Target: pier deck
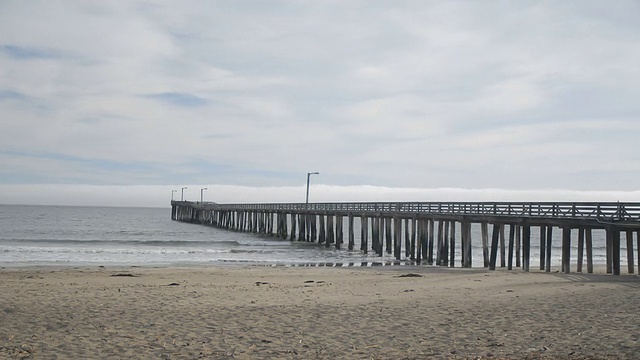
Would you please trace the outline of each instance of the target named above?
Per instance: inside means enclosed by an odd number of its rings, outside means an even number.
[[[634,273],[634,260],[640,259],[640,203],[556,202],[375,202],[309,203],[223,204],[204,202],[172,201],[172,220],[209,225],[230,230],[268,234],[293,241],[306,241],[340,248],[345,242],[344,220],[347,220],[346,233],[348,250],[355,250],[354,219],[359,218],[360,250],[366,253],[370,251],[380,256],[391,254],[398,260],[404,257],[418,264],[423,263],[455,267],[456,246],[460,247],[461,267],[472,267],[472,239],[471,224],[480,224],[484,266],[492,270],[496,268],[499,253],[502,267],[520,267],[527,272],[530,267],[531,232],[535,227],[540,233],[540,270],[550,271],[554,228],[559,228],[562,233],[562,272],[570,273],[572,230],[578,229],[577,271],[582,272],[584,253],[586,249],[587,272],[593,272],[593,229],[603,229],[606,234],[607,272],[618,275],[621,271],[621,233],[625,234],[628,273]],[[638,253],[634,257],[634,236]]]

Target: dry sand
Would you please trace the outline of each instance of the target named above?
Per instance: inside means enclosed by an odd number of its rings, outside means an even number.
[[[640,358],[640,276],[574,275],[455,269],[403,266],[379,268],[297,268],[271,267],[20,269],[0,269],[0,359],[228,359],[420,359],[443,358]],[[421,277],[400,277],[410,273]]]

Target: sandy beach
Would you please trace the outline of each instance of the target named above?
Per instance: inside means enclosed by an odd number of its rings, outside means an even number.
[[[0,270],[0,359],[332,359],[564,358],[569,359],[614,358],[631,359],[640,357],[640,276],[627,276],[531,273],[404,266],[359,268],[335,268],[241,267],[200,268],[8,268]]]

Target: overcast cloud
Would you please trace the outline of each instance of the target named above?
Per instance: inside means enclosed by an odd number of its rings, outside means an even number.
[[[198,187],[210,186],[209,201],[298,201],[309,170],[322,173],[312,177],[318,200],[401,200],[580,199],[640,201],[637,193],[640,176],[640,4],[636,1],[240,1],[0,1],[0,203],[66,203],[151,206],[167,202],[171,190],[188,184],[191,199],[199,198]],[[73,193],[85,196],[68,200]]]

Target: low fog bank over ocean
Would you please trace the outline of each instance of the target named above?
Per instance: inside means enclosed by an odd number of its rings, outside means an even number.
[[[305,186],[257,187],[226,185],[193,184],[179,185],[117,185],[113,186],[40,184],[18,185],[0,184],[0,204],[37,205],[107,206],[124,207],[150,207],[169,208],[173,190],[178,190],[172,195],[177,201],[182,197],[181,188],[185,186],[184,199],[190,201],[200,201],[200,189],[207,188],[204,192],[204,200],[222,203],[301,202],[305,201]],[[640,191],[610,191],[540,190],[476,189],[441,188],[434,189],[398,188],[365,185],[343,186],[312,184],[310,191],[310,202],[344,202],[389,201],[393,202],[424,201],[510,201],[527,202],[531,201],[560,202],[577,202],[581,201],[598,202],[640,202]]]

